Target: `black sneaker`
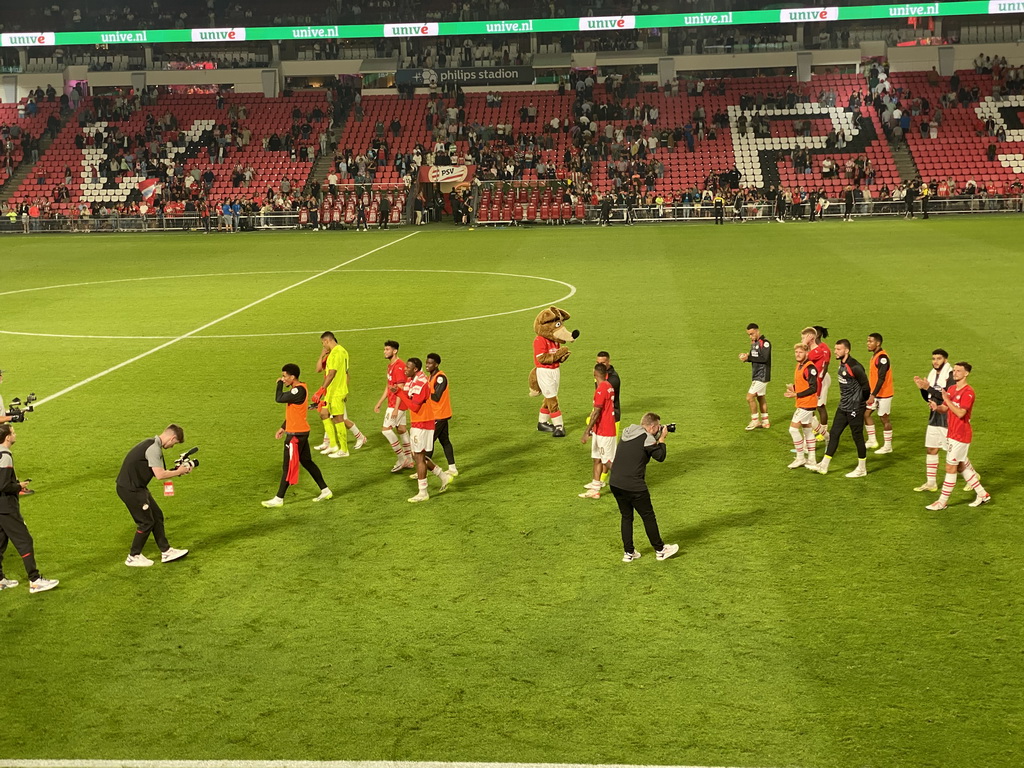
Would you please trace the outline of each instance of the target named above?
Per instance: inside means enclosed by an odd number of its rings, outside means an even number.
[[[555,427],[550,423],[542,423],[538,422],[538,431],[542,432],[546,432],[550,433],[555,431]]]
[[[557,426],[553,428],[552,437],[558,438],[562,437],[566,437],[566,432],[562,426]]]

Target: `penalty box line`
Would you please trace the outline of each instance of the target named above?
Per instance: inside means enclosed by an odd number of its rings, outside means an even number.
[[[366,252],[360,255],[276,291],[192,330],[180,335],[105,370],[88,377],[57,392],[40,399],[35,403],[36,407],[43,405],[118,370],[191,337],[205,330],[291,290],[331,273],[368,256],[415,236],[419,232],[413,232],[409,234]]]
[[[0,768],[712,768],[699,766],[649,766],[531,763],[438,762],[430,761],[356,761],[334,760],[323,761],[307,760],[104,760],[97,759],[17,760],[6,760],[0,757]]]

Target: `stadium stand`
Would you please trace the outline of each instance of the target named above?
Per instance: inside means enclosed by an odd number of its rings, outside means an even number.
[[[33,141],[38,146],[39,139],[46,131],[49,119],[57,113],[57,103],[43,101],[37,104],[38,111],[34,114],[26,114],[27,100],[19,104],[0,104],[0,161],[3,165],[0,169],[0,193],[5,195],[10,191],[3,188],[9,179],[27,157],[31,159]]]
[[[911,124],[904,136],[921,176],[927,181],[939,180],[938,194],[941,198],[953,194],[970,180],[991,195],[1002,194],[1024,173],[1024,157],[1014,150],[1024,145],[1006,142],[1024,140],[1020,115],[1024,108],[1024,98],[1021,94],[1024,79],[1016,79],[1016,74],[1006,79],[994,78],[992,73],[964,70],[940,81],[932,73],[916,72],[894,74],[891,79],[894,87],[911,112]]]
[[[139,183],[153,177],[166,184],[165,198],[197,196],[184,186],[183,178],[195,169],[201,177],[188,187],[207,186],[205,196],[213,201],[228,198],[263,199],[268,190],[277,194],[286,179],[296,193],[304,186],[311,169],[318,135],[326,126],[326,114],[313,119],[314,110],[325,111],[323,92],[305,92],[289,97],[268,99],[256,94],[224,94],[218,107],[218,96],[205,94],[164,94],[153,105],[140,107],[129,114],[115,113],[111,119],[94,120],[81,127],[75,119],[67,122],[31,174],[14,192],[13,201],[26,202],[40,198],[59,198],[52,190],[62,185],[67,187],[67,197],[52,203],[53,211],[66,214],[84,203],[123,204],[133,197]],[[164,178],[163,159],[171,160],[180,171],[177,180]],[[160,124],[172,115],[176,130]],[[209,170],[214,177],[207,185],[202,177]],[[219,146],[223,138],[224,153],[209,148]],[[150,157],[143,173],[142,158]],[[303,135],[302,125],[309,125],[308,134]],[[117,159],[119,167],[111,167],[110,161]]]

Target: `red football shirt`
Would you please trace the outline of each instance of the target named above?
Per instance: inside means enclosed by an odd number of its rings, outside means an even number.
[[[539,368],[558,369],[559,363],[542,365],[537,360],[537,356],[556,352],[560,349],[561,345],[557,342],[550,341],[541,336],[537,336],[534,341],[535,366]]]
[[[387,373],[387,383],[389,387],[394,384],[403,385],[407,380],[405,373],[405,364],[400,358],[395,357],[388,366]],[[398,398],[397,394],[389,391],[387,398],[388,407],[397,407],[401,410],[408,410],[407,406]]]
[[[594,407],[601,409],[596,421],[592,428],[593,433],[602,436],[615,436],[614,399],[614,388],[606,381],[602,381],[597,386],[594,397]]]
[[[428,430],[433,430],[435,426],[433,415],[432,402],[429,397],[430,393],[429,380],[426,374],[422,371],[409,381],[405,390],[395,393],[404,408],[410,411],[411,425],[416,428]]]
[[[819,374],[817,385],[817,394],[821,394],[824,376],[823,370],[825,365],[829,364],[832,356],[831,350],[828,345],[824,343],[820,343],[808,353],[808,358],[817,370]]]
[[[948,420],[947,438],[954,440],[963,443],[970,443],[972,439],[972,430],[970,422],[975,397],[975,393],[971,385],[951,386],[947,392],[953,404],[966,410],[963,417],[956,416],[951,410],[947,412]]]

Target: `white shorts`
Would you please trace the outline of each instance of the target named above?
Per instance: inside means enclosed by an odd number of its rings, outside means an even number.
[[[821,392],[818,395],[818,407],[827,406],[828,395],[832,381],[830,373],[826,373],[822,380]]]
[[[868,406],[867,410],[877,413],[880,416],[886,416],[891,413],[892,397],[886,397],[884,398],[876,397],[872,406]]]
[[[538,386],[544,398],[556,398],[558,393],[560,380],[560,369],[540,368],[536,368]]]
[[[967,460],[970,443],[964,443],[951,439],[947,439],[946,452],[947,450],[946,461],[947,464],[958,464]]]
[[[926,430],[925,447],[931,449],[947,449],[947,428],[929,425]]]
[[[434,440],[434,430],[429,430],[413,427],[410,431],[411,450],[415,453],[428,451],[432,448]]]
[[[405,426],[406,422],[407,412],[396,407],[387,407],[383,424],[383,429],[388,429],[399,426]]]
[[[752,381],[749,389],[748,390],[748,394],[752,394],[756,396],[763,396],[766,394],[767,382],[759,381]]]
[[[804,425],[808,425],[812,419],[816,417],[816,411],[800,408],[796,408],[791,421],[797,423]]]
[[[615,436],[604,436],[593,434],[591,444],[591,458],[600,460],[603,463],[612,463],[614,459],[616,448],[616,440]]]

